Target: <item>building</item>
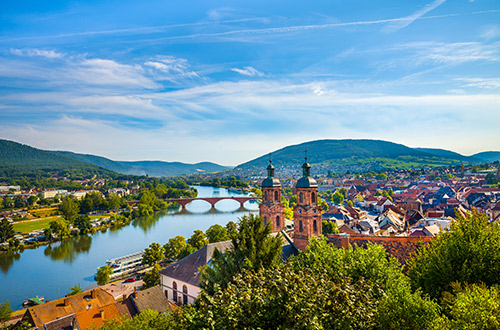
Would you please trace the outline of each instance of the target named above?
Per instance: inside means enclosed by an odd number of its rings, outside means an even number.
[[[260,215],[263,219],[265,226],[269,221],[271,224],[272,232],[278,232],[285,229],[284,205],[281,201],[281,184],[279,180],[274,177],[274,167],[270,159],[267,169],[267,178],[263,180],[261,185],[262,191],[262,202],[259,207],[259,211]]]
[[[297,182],[295,186],[297,197],[297,204],[294,208],[294,227],[293,242],[297,249],[304,250],[308,244],[311,236],[322,236],[322,221],[321,208],[317,203],[317,182],[310,175],[310,165],[307,161],[307,157],[305,157],[305,161],[302,166],[303,172],[303,176]]]

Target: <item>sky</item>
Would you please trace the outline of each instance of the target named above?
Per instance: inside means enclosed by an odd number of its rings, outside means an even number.
[[[487,150],[500,150],[500,2],[496,0],[397,0],[223,1],[108,0],[64,1],[15,0],[0,4],[0,137],[48,150],[63,150],[99,155],[115,160],[156,160],[189,162],[210,161],[225,165],[236,165],[285,146],[318,139],[380,139],[415,147],[444,148],[468,155]]]

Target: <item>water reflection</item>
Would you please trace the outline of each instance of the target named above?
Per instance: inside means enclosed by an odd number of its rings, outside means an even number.
[[[0,253],[0,268],[4,274],[7,274],[11,266],[13,265],[14,261],[19,260],[21,256],[22,255],[18,252],[3,252],[5,253]]]
[[[47,246],[44,251],[44,255],[50,258],[55,261],[63,261],[71,264],[79,254],[89,251],[92,243],[92,236],[88,235],[81,235],[69,240],[65,240],[55,244]]]

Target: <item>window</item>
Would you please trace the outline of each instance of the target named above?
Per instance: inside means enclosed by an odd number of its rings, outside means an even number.
[[[313,222],[313,231],[316,232],[317,232],[317,222],[315,219]]]
[[[299,203],[302,204],[303,204],[303,194],[301,191],[299,194]]]
[[[274,198],[275,202],[278,202],[279,200],[279,196],[278,191],[275,191],[274,194]]]
[[[303,225],[302,221],[299,221],[299,232],[303,232]]]
[[[188,290],[186,285],[184,285],[183,288],[183,305],[188,304]]]
[[[276,216],[276,227],[279,228],[280,226],[280,217],[278,216]]]
[[[312,194],[312,204],[316,204],[316,196],[314,192]]]
[[[264,201],[267,201],[267,191],[264,191]]]
[[[267,218],[268,217],[264,216],[264,226],[268,225],[267,224]]]
[[[177,283],[175,282],[174,281],[172,286],[173,290],[172,288],[173,294],[173,301],[176,302],[177,302]]]

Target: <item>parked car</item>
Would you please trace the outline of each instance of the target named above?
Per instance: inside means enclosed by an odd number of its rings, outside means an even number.
[[[123,282],[135,282],[136,280],[136,278],[134,277],[130,277],[128,278]]]

